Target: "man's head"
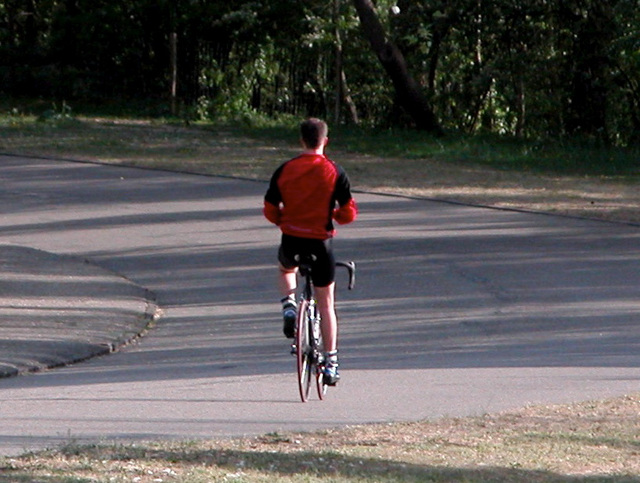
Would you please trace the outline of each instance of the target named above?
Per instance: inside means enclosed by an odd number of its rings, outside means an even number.
[[[328,135],[328,125],[323,121],[316,118],[309,118],[302,122],[300,126],[301,141],[307,149],[314,149],[323,148],[326,143]]]

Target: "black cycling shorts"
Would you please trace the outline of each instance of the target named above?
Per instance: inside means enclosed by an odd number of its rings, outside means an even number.
[[[294,268],[300,264],[296,260],[296,254],[301,258],[309,257],[311,255],[315,255],[315,261],[311,262],[312,276],[313,284],[318,287],[325,287],[331,284],[335,279],[335,261],[332,249],[332,239],[322,240],[301,238],[283,234],[278,254],[278,259],[282,266],[288,269]]]

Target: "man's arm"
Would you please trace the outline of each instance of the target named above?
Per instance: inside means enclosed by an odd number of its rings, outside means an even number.
[[[352,222],[356,219],[358,211],[356,203],[354,199],[350,198],[348,202],[333,211],[333,217],[337,223],[342,224],[347,224]]]
[[[279,206],[276,206],[265,200],[264,202],[263,213],[266,219],[275,224],[279,226],[281,218],[281,214]]]
[[[280,207],[282,199],[278,183],[278,179],[283,168],[281,165],[274,173],[270,181],[269,187],[265,195],[263,211],[265,218],[276,225],[279,225],[281,220],[281,211]]]
[[[337,200],[339,207],[333,211],[333,218],[340,224],[347,224],[352,222],[356,219],[358,211],[356,203],[351,194],[350,187],[350,182],[345,171],[340,168],[336,185],[336,194],[335,199]]]

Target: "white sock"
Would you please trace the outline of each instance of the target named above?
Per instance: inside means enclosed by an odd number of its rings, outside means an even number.
[[[336,350],[332,351],[330,351],[325,353],[325,359],[330,363],[333,365],[338,365],[338,355],[337,357],[338,351]]]
[[[281,299],[281,302],[283,306],[291,304],[295,306],[296,304],[295,297],[296,296],[292,294],[288,296]]]

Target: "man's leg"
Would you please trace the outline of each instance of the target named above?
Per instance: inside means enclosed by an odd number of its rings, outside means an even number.
[[[337,349],[337,334],[338,336],[337,318],[334,305],[334,297],[335,283],[332,283],[325,287],[316,287],[315,292],[321,317],[321,329],[323,340],[325,355],[324,380],[325,384],[333,386],[339,381]]]
[[[283,322],[284,320],[283,331],[286,338],[294,338],[295,333],[296,311],[296,302],[295,297],[297,281],[297,268],[287,269],[281,263],[279,266],[279,277],[278,281],[280,290],[283,297],[281,301],[283,309]]]
[[[286,268],[281,264],[279,264],[279,286],[281,293],[283,297],[288,297],[292,296],[295,300],[295,296],[297,284],[297,267],[292,268],[290,269]]]
[[[325,287],[315,287],[315,292],[319,310],[321,317],[321,328],[325,351],[332,352],[337,349],[337,318],[334,305],[334,299],[335,283],[332,283]]]

